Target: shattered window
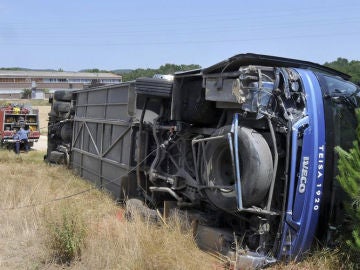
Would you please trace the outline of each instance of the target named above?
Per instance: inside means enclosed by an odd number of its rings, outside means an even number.
[[[335,95],[344,95],[346,96],[354,94],[356,92],[360,91],[359,87],[352,83],[333,76],[323,75],[324,81],[326,85],[326,90],[327,94],[332,96]]]

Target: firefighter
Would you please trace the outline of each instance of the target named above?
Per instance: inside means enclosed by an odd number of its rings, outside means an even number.
[[[20,154],[20,144],[23,143],[26,153],[29,149],[28,140],[28,136],[29,130],[25,130],[23,125],[22,124],[20,128],[14,136],[15,141],[16,139],[15,146],[15,150],[16,154]]]

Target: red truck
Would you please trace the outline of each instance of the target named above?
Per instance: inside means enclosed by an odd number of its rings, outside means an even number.
[[[3,105],[0,109],[0,133],[1,145],[7,147],[8,149],[12,149],[16,140],[12,139],[21,126],[25,126],[25,128],[30,130],[28,137],[29,147],[33,146],[33,143],[38,141],[40,137],[39,117],[39,113],[38,109],[33,109],[29,106],[9,104],[10,105]]]

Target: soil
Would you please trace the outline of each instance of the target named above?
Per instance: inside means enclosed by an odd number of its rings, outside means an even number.
[[[47,136],[45,135],[41,135],[39,140],[37,141],[39,142],[35,142],[32,148],[32,150],[42,151],[46,151],[47,149]]]

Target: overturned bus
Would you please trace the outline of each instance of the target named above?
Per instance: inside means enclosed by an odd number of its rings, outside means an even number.
[[[261,267],[275,261],[300,258],[311,246],[315,238],[327,244],[335,239],[343,214],[342,210],[343,194],[336,180],[337,157],[333,148],[338,145],[347,150],[355,137],[356,118],[354,113],[360,102],[359,87],[349,81],[349,76],[329,68],[309,62],[277,57],[253,54],[240,54],[207,68],[177,73],[171,80],[159,78],[142,78],[116,85],[99,86],[74,92],[60,91],[54,95],[49,121],[47,161],[69,164],[80,175],[112,193],[116,199],[122,200],[134,198],[143,202],[147,207],[167,212],[174,207],[191,221],[197,241],[202,248],[218,252],[236,260],[240,266]]]

